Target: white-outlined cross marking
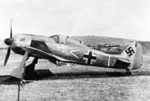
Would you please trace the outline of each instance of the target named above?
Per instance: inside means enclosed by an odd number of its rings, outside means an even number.
[[[93,64],[93,62],[95,62],[97,57],[98,56],[94,54],[94,51],[89,51],[89,49],[87,53],[84,53],[83,59],[87,62],[85,63],[91,65],[89,64]]]

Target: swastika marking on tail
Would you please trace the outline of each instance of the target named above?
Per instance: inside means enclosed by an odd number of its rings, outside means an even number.
[[[132,47],[130,47],[126,50],[125,51],[128,55],[129,57],[133,55],[135,52]]]

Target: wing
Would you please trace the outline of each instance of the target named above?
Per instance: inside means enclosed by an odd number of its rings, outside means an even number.
[[[49,59],[55,59],[61,61],[67,62],[68,61],[69,63],[69,60],[63,58],[53,54],[49,51],[48,46],[44,43],[46,42],[42,41],[32,40],[30,45],[18,45],[20,44],[16,45],[21,48],[25,51],[27,52],[32,56],[42,58],[51,60]]]
[[[27,46],[26,46],[22,48],[25,50],[30,52],[29,53],[33,55],[34,56],[41,57],[49,59],[50,58],[54,58],[60,61],[69,61],[53,54],[45,52],[42,50],[35,48]]]

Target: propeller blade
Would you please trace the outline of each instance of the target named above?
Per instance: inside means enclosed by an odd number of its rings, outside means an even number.
[[[10,25],[10,38],[12,38],[12,20],[11,18]]]
[[[5,56],[4,66],[5,66],[9,58],[10,52],[11,51],[10,46],[7,51],[6,58]]]
[[[10,21],[10,38],[5,39],[5,41],[4,41],[6,45],[8,45],[9,46],[7,50],[7,53],[5,57],[4,66],[5,66],[9,58],[11,50],[12,38],[12,18]]]

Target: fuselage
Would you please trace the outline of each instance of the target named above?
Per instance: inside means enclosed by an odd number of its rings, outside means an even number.
[[[28,46],[42,51],[46,53],[55,55],[56,56],[60,57],[65,60],[68,60],[63,62],[69,62],[86,65],[98,66],[114,68],[122,69],[126,69],[129,67],[130,63],[123,62],[119,60],[120,54],[117,55],[107,54],[97,50],[95,50],[80,43],[67,37],[60,37],[56,36],[50,37],[38,35],[26,34],[18,34],[14,35],[11,47],[12,49],[15,53],[23,55],[25,52],[26,51],[19,46]],[[137,48],[138,49],[135,55],[134,64],[132,65],[134,65],[132,69],[137,69],[141,67],[142,59],[142,49],[140,43],[139,45],[138,43]],[[52,58],[45,55],[40,54],[40,52],[30,51],[29,55],[30,54],[32,56],[50,60]]]

